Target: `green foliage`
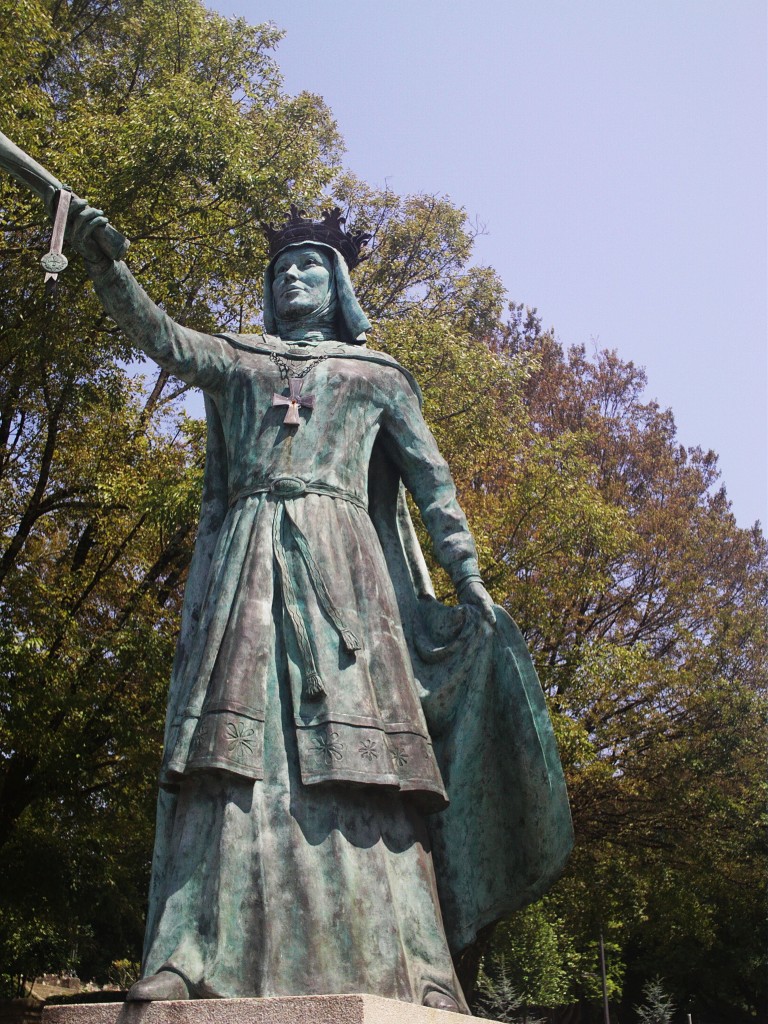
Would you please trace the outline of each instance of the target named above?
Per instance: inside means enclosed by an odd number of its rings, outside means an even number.
[[[3,951],[2,969],[0,973],[0,998],[20,998],[27,994],[29,984],[39,975],[51,969],[64,970],[73,965],[73,951],[68,934],[48,918],[45,912],[30,908],[23,913],[5,911],[0,922],[0,947]]]
[[[140,978],[141,962],[127,959],[121,959],[112,962],[109,971],[109,982],[121,990],[126,990]]]
[[[648,981],[643,989],[644,1003],[635,1007],[638,1024],[668,1024],[672,1021],[675,1007],[664,988],[662,979],[658,978]]]
[[[510,920],[498,926],[494,934],[493,946],[483,965],[483,975],[495,983],[511,984],[522,1003],[541,1006],[554,1007],[569,1002],[571,978],[579,963],[579,958],[572,946],[561,922],[547,914],[542,902],[519,912]]]
[[[464,210],[456,207],[447,197],[424,195],[401,197],[389,191],[376,191],[347,173],[336,179],[331,193],[356,228],[371,233],[372,239],[367,248],[368,257],[357,272],[356,292],[363,308],[377,326],[413,317],[422,325],[433,317],[475,338],[490,338],[500,331],[504,296],[504,287],[493,269],[466,266],[479,228],[469,224]]]
[[[526,1000],[514,986],[513,973],[505,954],[501,953],[495,958],[492,975],[481,967],[473,1009],[473,1015],[483,1018],[502,1022],[506,1024],[544,1024],[543,1019],[530,1017],[527,1011]]]
[[[491,472],[459,481],[475,530],[487,538],[483,570],[495,593],[524,627],[548,696],[568,778],[578,842],[566,877],[542,905],[558,919],[559,936],[596,970],[595,937],[604,921],[615,998],[640,975],[664,969],[679,998],[695,1009],[736,1008],[748,1019],[763,999],[764,975],[753,939],[762,926],[755,896],[766,861],[761,835],[765,786],[759,758],[765,742],[768,551],[760,529],[738,529],[723,490],[717,490],[715,455],[677,446],[672,415],[643,400],[643,372],[606,352],[589,361],[581,348],[565,353],[549,335],[534,332],[519,319],[512,322],[506,348],[529,366],[523,390],[526,419]],[[571,971],[572,997],[598,998],[599,989],[578,966]],[[537,955],[544,963],[548,954],[545,943]],[[479,523],[475,494],[482,501]]]

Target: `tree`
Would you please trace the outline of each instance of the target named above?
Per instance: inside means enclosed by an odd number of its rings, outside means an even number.
[[[390,328],[406,319],[423,327],[435,319],[475,338],[491,336],[500,329],[505,289],[493,268],[467,266],[480,227],[469,223],[466,212],[452,203],[449,198],[431,195],[399,196],[389,190],[377,191],[348,173],[338,176],[333,185],[332,194],[356,228],[370,233],[372,237],[367,249],[368,256],[356,275],[356,292],[362,306],[377,327]]]
[[[0,638],[0,903],[7,914],[41,921],[60,941],[53,969],[76,957],[84,973],[106,972],[111,960],[137,957],[151,848],[152,812],[164,697],[178,622],[182,585],[193,542],[203,456],[203,429],[182,414],[183,389],[162,372],[146,386],[126,368],[137,355],[99,310],[78,260],[63,274],[55,300],[45,297],[31,252],[43,249],[48,228],[39,202],[3,177],[0,196],[6,245],[0,266],[0,302],[4,318],[0,388],[0,597],[7,611]],[[248,328],[258,322],[265,244],[259,222],[282,219],[289,198],[313,209],[336,168],[339,140],[328,111],[316,96],[285,97],[271,52],[280,36],[277,29],[218,18],[193,0],[171,5],[160,0],[58,3],[29,0],[21,31],[3,36],[3,70],[11,137],[109,212],[111,218],[132,240],[130,263],[149,293],[179,321],[203,330]],[[377,245],[369,265],[379,315],[400,316],[422,283],[458,282],[471,241],[462,212],[429,197],[395,202],[340,179],[336,190],[360,211],[386,208],[376,242],[392,254],[387,232],[419,247],[400,262],[407,269],[398,287],[384,295]],[[12,962],[10,938],[0,950],[0,964]]]
[[[530,370],[524,392],[529,425],[508,442],[506,459],[463,486],[479,498],[488,537],[485,575],[526,631],[549,699],[568,775],[578,842],[567,876],[542,906],[563,921],[583,955],[603,924],[627,967],[628,992],[638,977],[664,969],[679,998],[696,1007],[755,1013],[765,989],[752,937],[761,929],[754,894],[766,860],[760,837],[764,783],[759,757],[765,741],[767,551],[760,528],[738,529],[718,480],[714,454],[677,446],[672,415],[643,399],[644,373],[608,352],[588,361],[582,348],[565,352],[550,335],[528,331],[527,341],[511,330],[505,350],[527,359]],[[574,972],[573,997],[586,991]]]
[[[548,918],[539,902],[514,915],[512,919],[499,925],[494,936],[494,943],[483,963],[483,976],[493,984],[510,984],[524,1007],[535,1006],[554,1007],[568,1002],[571,977],[577,965],[577,954],[568,945],[569,937],[561,922]]]
[[[513,985],[511,969],[503,952],[496,959],[494,965],[493,978],[482,969],[478,982],[478,988],[472,1015],[508,1024],[545,1024],[541,1018],[534,1018],[529,1015],[525,1000]]]
[[[674,1011],[674,1005],[664,989],[662,979],[656,978],[646,983],[643,990],[644,1001],[642,1005],[635,1007],[637,1015],[638,1024],[670,1024]]]

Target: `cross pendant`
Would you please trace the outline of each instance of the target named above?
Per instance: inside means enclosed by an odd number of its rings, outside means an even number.
[[[289,396],[273,394],[272,406],[284,405],[288,407],[283,423],[287,425],[300,425],[299,408],[314,408],[315,402],[315,396],[302,396],[301,391],[303,384],[303,378],[291,377],[288,382],[289,386]]]

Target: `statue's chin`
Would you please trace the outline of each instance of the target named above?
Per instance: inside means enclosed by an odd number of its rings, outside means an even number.
[[[281,319],[299,324],[303,319],[309,319],[316,310],[308,308],[303,304],[299,304],[295,306],[292,303],[291,305],[277,310],[277,316]]]
[[[291,299],[285,299],[276,306],[276,314],[279,319],[299,324],[303,320],[308,320],[319,315],[325,303],[316,304],[316,299],[309,299],[304,295],[298,295]]]

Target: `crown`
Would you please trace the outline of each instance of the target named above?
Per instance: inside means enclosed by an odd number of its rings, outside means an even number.
[[[288,245],[313,241],[327,244],[341,252],[350,270],[367,258],[368,254],[361,254],[360,249],[372,238],[370,234],[362,232],[353,233],[345,231],[343,227],[346,220],[339,207],[322,212],[321,220],[317,221],[307,218],[304,211],[291,204],[289,217],[282,227],[276,228],[266,223],[262,224],[268,239],[270,259]]]

